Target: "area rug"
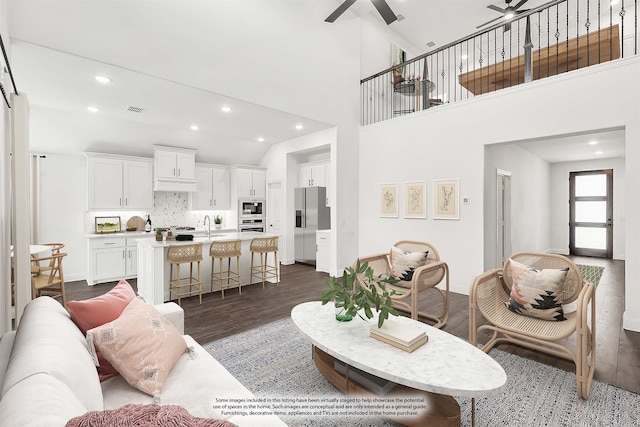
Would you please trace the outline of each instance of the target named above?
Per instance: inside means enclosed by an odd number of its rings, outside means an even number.
[[[640,425],[640,395],[606,384],[594,381],[590,399],[586,401],[577,397],[575,374],[520,357],[493,348],[489,354],[502,365],[508,376],[508,383],[501,393],[494,396],[476,399],[476,426],[635,426]],[[339,398],[343,397],[317,370],[311,358],[311,346],[309,341],[295,326],[289,317],[266,325],[207,344],[204,348],[219,361],[241,382],[259,398],[276,398],[282,400],[309,397]],[[397,425],[379,418],[338,417],[334,414],[327,417],[280,416],[290,426],[332,427],[337,426],[362,427],[380,427]],[[461,407],[462,426],[471,426],[471,399],[455,397]]]
[[[592,283],[597,286],[600,280],[604,270],[604,267],[588,265],[582,265],[578,264],[577,266],[580,271],[583,278],[585,280]]]

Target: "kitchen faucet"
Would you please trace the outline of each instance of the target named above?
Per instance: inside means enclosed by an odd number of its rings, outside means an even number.
[[[205,215],[204,220],[204,221],[203,225],[207,224],[208,226],[208,235],[207,235],[209,240],[211,239],[211,235],[210,234],[211,230],[210,225],[211,227],[210,219],[209,215]]]

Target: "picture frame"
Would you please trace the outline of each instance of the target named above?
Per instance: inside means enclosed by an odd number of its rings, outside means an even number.
[[[426,186],[426,181],[414,181],[412,182],[405,182],[404,187],[404,203],[405,201],[404,217],[406,218],[427,219]]]
[[[380,217],[393,218],[398,218],[398,184],[380,184],[379,195],[379,213]]]
[[[439,179],[433,181],[433,215],[434,219],[451,220],[459,220],[459,179]]]
[[[115,233],[121,231],[121,221],[120,216],[110,216],[106,217],[95,217],[95,233]]]

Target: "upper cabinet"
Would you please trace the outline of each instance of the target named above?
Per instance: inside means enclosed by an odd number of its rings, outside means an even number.
[[[230,176],[228,167],[224,166],[219,166],[199,164],[195,166],[195,177],[197,181],[197,191],[190,194],[190,208],[193,210],[223,210],[230,209],[230,200],[229,196],[230,186]]]
[[[154,190],[159,191],[196,191],[197,187],[195,168],[195,158],[196,150],[178,148],[161,146],[154,146],[155,171],[154,178]]]
[[[319,162],[301,163],[299,166],[299,183],[300,187],[326,187],[326,206],[331,206],[330,191],[330,163],[327,161],[317,161]]]
[[[326,187],[326,172],[328,164],[327,162],[316,162],[312,163],[299,164],[299,183],[301,187],[311,187],[315,186],[322,187]]]
[[[144,210],[153,209],[153,190],[152,186],[153,174],[153,164],[151,159],[93,153],[85,153],[87,160],[88,182],[88,210],[94,210],[127,209]]]
[[[249,169],[237,168],[237,183],[238,181],[237,194],[237,198],[249,198],[266,199],[266,171],[257,169]]]

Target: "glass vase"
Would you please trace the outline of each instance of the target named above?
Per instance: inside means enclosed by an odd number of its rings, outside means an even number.
[[[336,301],[334,301],[335,309],[335,317],[337,321],[343,322],[347,322],[352,320],[353,316],[350,315],[346,313],[347,309],[344,307],[344,303]]]

